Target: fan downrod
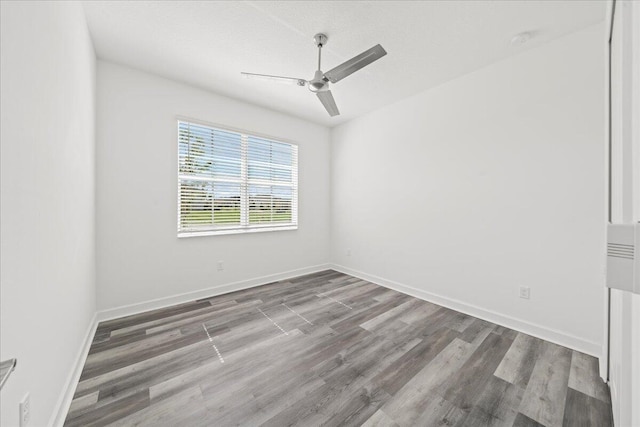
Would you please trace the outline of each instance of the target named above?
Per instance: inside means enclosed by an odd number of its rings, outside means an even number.
[[[316,93],[326,91],[328,90],[328,79],[325,79],[322,71],[321,70],[321,55],[322,47],[327,44],[328,38],[324,33],[319,33],[314,36],[315,43],[318,48],[318,67],[314,75],[314,78],[309,81],[308,89],[312,92]]]

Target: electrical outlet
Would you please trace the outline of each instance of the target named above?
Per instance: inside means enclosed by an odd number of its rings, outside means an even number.
[[[19,405],[20,423],[20,427],[25,427],[28,425],[30,418],[30,396],[28,392],[22,400]]]
[[[519,293],[519,297],[523,299],[530,299],[530,288],[525,286],[520,286]]]
[[[349,247],[346,251],[346,256],[351,256],[351,250]]]
[[[217,271],[223,271],[224,269],[224,262],[222,261],[218,261],[217,264]]]

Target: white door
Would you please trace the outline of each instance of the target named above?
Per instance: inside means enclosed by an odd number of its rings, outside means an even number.
[[[640,2],[621,0],[617,0],[614,4],[611,37],[611,70],[610,75],[611,93],[611,222],[615,224],[628,224],[640,222]],[[640,426],[640,295],[618,290],[612,288],[610,301],[609,372],[609,383],[611,391],[614,420],[616,427]]]

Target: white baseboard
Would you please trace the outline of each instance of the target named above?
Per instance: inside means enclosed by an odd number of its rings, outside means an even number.
[[[341,265],[331,264],[330,268],[335,270],[412,296],[430,302],[497,324],[507,327],[550,342],[600,358],[602,354],[602,348],[600,344],[582,339],[566,333],[502,314],[460,301],[415,288],[384,278],[348,268]]]
[[[321,265],[312,266],[254,278],[205,289],[185,293],[142,302],[100,311],[97,313],[99,322],[118,318],[157,309],[163,308],[182,303],[190,302],[199,299],[216,296],[262,285],[276,281],[282,280],[326,270],[331,268],[330,264],[319,264]]]
[[[73,367],[69,374],[62,393],[59,398],[49,423],[50,426],[59,427],[63,426],[64,422],[75,393],[76,388],[92,343],[98,323],[98,318],[97,313],[95,313],[86,332],[82,345],[77,354]]]

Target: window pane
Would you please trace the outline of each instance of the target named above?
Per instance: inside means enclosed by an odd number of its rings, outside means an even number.
[[[205,177],[241,177],[241,159],[242,155],[241,144],[241,134],[229,132],[192,124],[180,122],[179,127],[179,169],[181,174]]]
[[[289,223],[292,219],[292,195],[293,191],[290,187],[250,185],[248,190],[249,202],[249,222],[252,224],[277,223]]]
[[[292,178],[293,154],[292,145],[268,140],[259,137],[249,136],[248,139],[247,156],[248,166],[248,180],[257,179],[275,181],[290,182]]]
[[[180,184],[180,225],[181,229],[211,228],[213,226],[240,225],[240,184],[234,183],[225,183],[187,180],[183,180]]]

